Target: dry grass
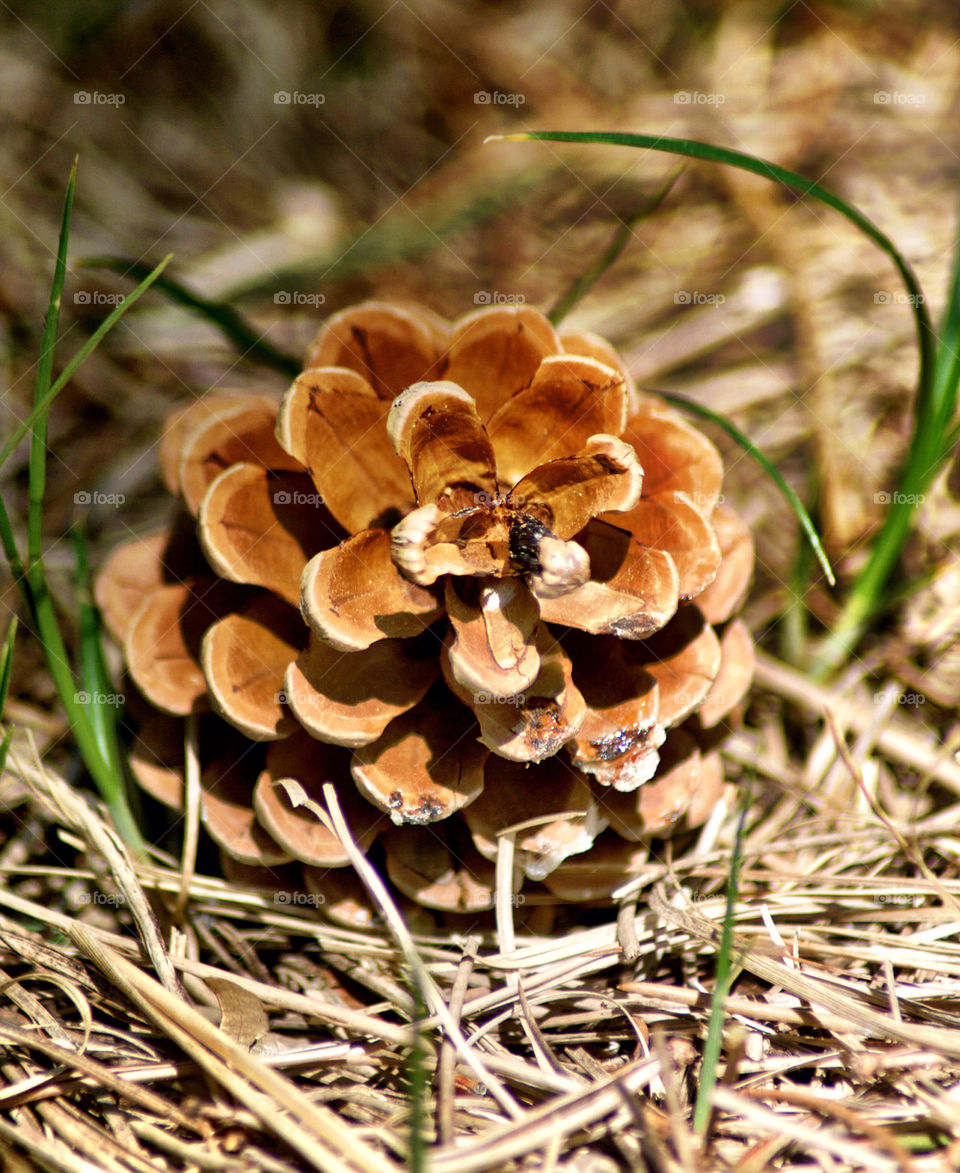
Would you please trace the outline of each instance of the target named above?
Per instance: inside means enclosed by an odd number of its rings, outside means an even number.
[[[71,845],[102,866],[42,876],[17,868],[0,900],[7,997],[15,1008],[0,1025],[5,1044],[2,1127],[48,1168],[72,1168],[70,1151],[95,1155],[104,1167],[291,1168],[370,1170],[403,1166],[409,1146],[409,1087],[417,984],[429,1013],[415,1022],[427,1080],[423,1129],[434,1170],[489,1170],[508,1166],[590,1168],[760,1168],[816,1162],[827,1168],[943,1168],[957,1129],[955,1089],[960,1063],[960,876],[942,862],[956,854],[957,805],[897,817],[884,810],[877,783],[883,765],[869,734],[842,754],[823,755],[819,778],[800,782],[751,729],[730,747],[737,760],[751,759],[756,799],[750,815],[736,916],[736,988],[726,1003],[725,1063],[708,1134],[696,1137],[689,1128],[733,834],[729,818],[682,857],[651,862],[622,892],[626,916],[558,935],[532,936],[504,919],[493,929],[412,935],[369,875],[387,927],[361,934],[325,924],[312,910],[278,905],[273,895],[195,875],[183,918],[171,917],[181,881],[177,868],[133,867],[97,813],[23,746],[16,751],[11,769]],[[930,784],[958,788],[955,765],[946,759]],[[32,881],[40,900],[16,894]]]
[[[691,1130],[736,821],[734,798],[694,843],[659,846],[619,903],[537,936],[504,899],[496,923],[408,928],[382,902],[383,926],[361,934],[213,875],[185,875],[173,857],[134,865],[77,786],[83,779],[35,646],[18,640],[16,694],[3,715],[18,731],[0,790],[0,1162],[11,1169],[385,1170],[410,1165],[411,1053],[422,1047],[423,1137],[436,1173],[482,1170],[949,1169],[960,1164],[960,785],[955,587],[950,586],[960,515],[946,478],[926,502],[906,565],[914,577],[947,570],[887,623],[837,684],[819,689],[788,663],[836,609],[820,584],[806,591],[812,626],[797,625],[796,528],[758,472],[718,435],[729,465],[726,493],[755,529],[760,565],[747,619],[765,651],[743,727],[727,744],[728,774],[749,797],[721,1077],[707,1134]],[[24,4],[7,15],[0,65],[2,220],[8,256],[0,281],[6,412],[25,414],[63,185],[73,153],[82,152],[74,254],[176,255],[176,275],[201,293],[237,304],[273,344],[296,352],[312,334],[322,310],[274,302],[277,290],[324,295],[324,312],[371,294],[417,298],[453,317],[486,291],[520,296],[547,309],[674,168],[668,159],[618,151],[479,144],[502,129],[624,129],[701,137],[761,154],[823,181],[872,215],[907,253],[939,311],[953,229],[960,52],[953,6],[907,0],[897,5],[795,5],[775,28],[773,5],[696,6],[456,5],[434,0],[393,7],[159,3],[125,9]],[[911,323],[887,264],[843,224],[752,179],[690,166],[570,320],[617,342],[642,384],[682,391],[733,417],[807,499],[815,468],[823,530],[843,581],[859,564],[905,438],[915,361]],[[213,330],[153,297],[96,355],[58,404],[52,421],[48,524],[51,568],[71,611],[65,526],[82,519],[99,551],[164,516],[153,445],[167,408],[214,385],[282,387],[283,379],[237,357]],[[91,296],[130,288],[118,279],[72,265],[65,311],[65,354],[102,318]],[[12,460],[3,489],[12,516],[25,512],[25,450]],[[325,92],[323,108],[275,106],[275,91]],[[75,493],[124,493],[124,508],[78,509]],[[76,105],[76,91],[125,93],[124,107]],[[523,106],[474,104],[478,91],[524,94]],[[676,103],[677,90],[725,100]]]

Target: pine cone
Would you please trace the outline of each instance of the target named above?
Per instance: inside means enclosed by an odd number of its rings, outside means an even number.
[[[247,395],[211,395],[170,418],[160,448],[164,480],[186,507],[168,531],[119,547],[98,578],[96,593],[106,622],[122,644],[130,677],[146,700],[131,765],[140,784],[163,803],[182,805],[183,718],[199,713],[202,821],[223,852],[240,866],[306,865],[305,882],[335,914],[362,919],[342,845],[305,806],[294,807],[282,782],[294,780],[317,803],[323,782],[332,782],[359,845],[376,850],[396,888],[427,907],[474,912],[491,906],[498,833],[520,823],[516,852],[524,875],[573,902],[608,894],[625,878],[651,838],[705,820],[722,789],[716,730],[750,685],[753,644],[734,612],[745,591],[754,560],[749,533],[720,497],[722,462],[711,442],[660,401],[637,394],[610,345],[591,335],[558,335],[542,315],[527,307],[481,309],[450,325],[426,311],[370,302],[337,313],[325,324],[282,403]]]

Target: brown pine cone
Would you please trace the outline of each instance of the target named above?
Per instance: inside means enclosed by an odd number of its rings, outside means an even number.
[[[273,866],[297,860],[331,912],[361,920],[341,843],[305,807],[294,807],[283,782],[293,780],[316,802],[331,781],[361,848],[376,847],[396,888],[427,907],[474,912],[491,906],[498,833],[525,823],[515,842],[521,871],[567,901],[607,895],[624,880],[650,838],[706,819],[723,786],[715,731],[747,691],[752,671],[752,642],[734,615],[752,572],[749,532],[720,498],[723,465],[715,447],[671,408],[637,392],[609,344],[594,336],[562,335],[528,306],[481,309],[449,325],[425,310],[370,302],[342,311],[326,322],[282,403],[247,395],[212,395],[176,413],[167,423],[160,456],[165,482],[186,508],[168,531],[122,546],[112,555],[95,585],[99,606],[123,648],[130,677],[147,701],[131,762],[139,784],[165,804],[181,806],[183,718],[200,713],[201,815],[209,834],[236,865]]]

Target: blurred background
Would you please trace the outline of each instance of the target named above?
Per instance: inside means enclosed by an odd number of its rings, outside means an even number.
[[[558,2],[223,0],[85,0],[73,3],[0,3],[0,338],[3,433],[28,413],[68,171],[78,155],[79,175],[58,355],[61,367],[134,284],[133,267],[174,254],[168,274],[200,296],[236,307],[270,346],[300,355],[325,315],[365,297],[418,299],[451,319],[480,305],[520,299],[548,311],[604,252],[623,223],[631,225],[624,252],[568,317],[567,326],[599,331],[624,351],[641,387],[678,390],[728,415],[770,455],[806,500],[817,494],[820,522],[842,575],[855,569],[908,436],[916,357],[911,314],[890,261],[836,214],[750,175],[653,152],[549,143],[483,143],[488,135],[533,129],[623,130],[698,138],[760,155],[821,182],[858,206],[892,236],[920,275],[935,318],[943,302],[954,233],[960,122],[960,10],[952,0]],[[85,525],[96,563],[112,544],[157,525],[169,509],[155,469],[158,432],[167,410],[213,387],[255,387],[281,393],[288,379],[236,349],[209,323],[152,290],[121,323],[58,400],[52,416],[47,518],[50,565],[69,601],[69,525]],[[749,620],[761,641],[792,598],[798,545],[795,524],[761,473],[716,429],[728,462],[727,495],[755,528],[760,561]],[[927,506],[914,558],[940,558],[960,527],[947,492]],[[35,705],[51,699],[37,650],[20,641],[17,665]],[[26,445],[4,469],[4,496],[19,524],[25,513]],[[827,623],[834,603],[815,586],[808,599]],[[12,609],[16,595],[5,579],[3,602]]]

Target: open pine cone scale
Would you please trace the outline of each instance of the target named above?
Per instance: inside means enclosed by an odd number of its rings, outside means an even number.
[[[722,463],[714,446],[670,408],[637,393],[612,349],[598,337],[559,335],[541,314],[527,307],[483,308],[450,325],[425,310],[365,302],[328,320],[281,405],[263,396],[211,395],[173,415],[160,448],[164,480],[183,505],[171,528],[116,549],[96,581],[97,599],[143,701],[131,764],[140,785],[169,806],[182,804],[182,721],[198,713],[203,822],[226,856],[241,868],[300,862],[310,891],[323,894],[328,912],[362,920],[341,843],[294,794],[322,803],[322,784],[333,783],[359,845],[376,852],[397,889],[425,906],[472,912],[491,907],[498,835],[514,825],[521,872],[566,901],[608,894],[630,873],[649,839],[706,819],[722,790],[716,732],[750,685],[753,643],[734,614],[752,573],[752,544],[740,518],[721,501]]]

